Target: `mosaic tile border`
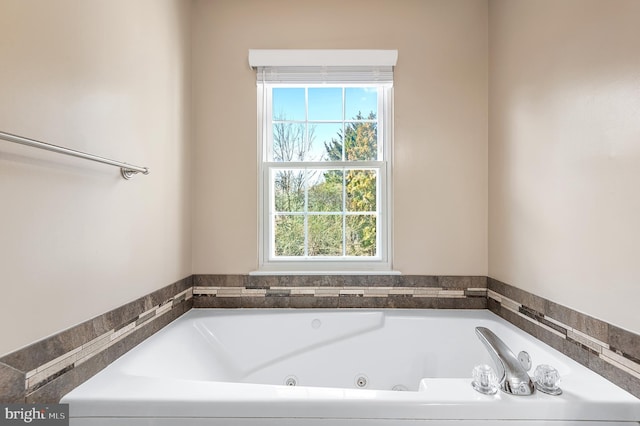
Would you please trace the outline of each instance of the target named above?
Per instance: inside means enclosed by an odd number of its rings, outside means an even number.
[[[640,399],[640,336],[607,323],[494,279],[488,278],[487,302],[490,310],[547,344],[551,346],[636,396]]]
[[[245,276],[199,275],[194,278],[194,307],[199,308],[368,308],[372,309],[395,308],[486,309],[486,277],[456,276],[386,276],[364,275],[314,276]]]
[[[188,277],[107,313],[0,358],[0,383],[5,383],[0,388],[0,399],[4,402],[40,402],[45,403],[58,402],[63,395],[85,381],[143,340],[163,327],[193,307],[192,277]]]

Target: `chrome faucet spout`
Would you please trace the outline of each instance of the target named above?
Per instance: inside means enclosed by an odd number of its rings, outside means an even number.
[[[518,359],[503,341],[499,338],[490,330],[484,327],[476,327],[475,331],[481,341],[487,349],[497,368],[497,376],[499,380],[500,389],[506,393],[514,395],[531,395],[535,390],[534,384],[526,371]]]

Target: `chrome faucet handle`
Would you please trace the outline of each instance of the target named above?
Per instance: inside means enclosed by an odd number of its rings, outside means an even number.
[[[492,331],[484,327],[476,327],[475,331],[481,341],[487,349],[496,366],[496,370],[500,388],[503,392],[514,395],[532,395],[535,391],[535,387],[533,382],[519,360],[502,340],[495,335]]]

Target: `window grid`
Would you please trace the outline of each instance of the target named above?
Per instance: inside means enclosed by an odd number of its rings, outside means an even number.
[[[341,257],[349,257],[347,254],[347,217],[362,216],[370,216],[376,219],[376,253],[379,246],[379,229],[380,225],[378,220],[379,214],[379,210],[361,211],[349,211],[347,204],[347,171],[372,171],[376,172],[376,199],[378,200],[380,196],[379,181],[379,170],[372,168],[362,168],[343,166],[339,168],[326,167],[328,168],[304,168],[304,203],[302,211],[283,211],[276,209],[275,201],[275,191],[273,191],[270,211],[272,234],[273,235],[271,256],[276,256],[275,231],[277,218],[284,216],[302,216],[304,229],[304,257],[309,258],[309,216],[341,216],[342,226],[342,244]],[[309,186],[308,171],[310,170],[324,171],[337,170],[342,171],[342,192],[341,201],[342,209],[339,211],[325,211],[309,210]],[[275,163],[278,165],[272,168],[271,178],[270,181],[275,185],[274,173],[284,170],[299,169],[282,167],[283,163]]]
[[[375,119],[364,118],[360,120],[347,118],[347,106],[346,87],[359,87],[351,85],[341,87],[341,110],[342,120],[318,119],[310,119],[309,106],[309,88],[318,87],[311,85],[304,87],[304,120],[275,120],[272,111],[272,88],[277,87],[298,87],[294,85],[271,85],[264,93],[266,99],[263,119],[266,139],[262,146],[264,157],[269,160],[262,163],[267,176],[271,177],[273,169],[305,169],[304,201],[303,212],[278,212],[275,208],[275,192],[274,181],[268,180],[265,194],[268,198],[270,207],[267,211],[267,220],[270,224],[267,231],[271,242],[268,247],[268,256],[267,261],[292,260],[298,261],[327,259],[332,260],[368,260],[388,262],[388,246],[381,252],[382,241],[389,242],[388,228],[384,231],[381,227],[390,225],[386,217],[387,225],[381,221],[382,205],[386,205],[386,187],[389,179],[387,172],[388,167],[384,145],[389,142],[385,139],[385,120],[389,120],[390,112],[383,96],[385,92],[383,86],[377,86],[377,108]],[[272,148],[274,124],[304,124],[304,142],[309,144],[310,132],[314,124],[339,124],[342,136],[341,159],[336,161],[274,161]],[[338,169],[342,171],[342,212],[309,210],[309,180],[307,174],[309,170],[325,171]],[[341,256],[309,256],[310,233],[309,228],[309,217],[314,216],[329,216],[332,215],[341,215],[342,241]],[[376,178],[375,192],[376,202],[376,211],[347,211],[348,203],[347,170],[364,170],[374,171]],[[275,223],[277,215],[293,217],[304,216],[304,256],[276,256]],[[347,160],[346,134],[348,124],[371,123],[376,124],[377,157],[372,161]],[[375,256],[348,256],[348,217],[369,216],[375,221]]]

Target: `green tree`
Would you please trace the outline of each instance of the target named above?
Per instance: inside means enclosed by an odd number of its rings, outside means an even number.
[[[346,217],[346,254],[352,256],[374,256],[376,252],[376,216],[370,212],[376,212],[376,193],[377,183],[375,171],[370,170],[353,169],[345,171],[344,180],[346,196],[346,211],[353,214]],[[364,116],[360,113],[350,122],[345,126],[344,132],[339,132],[336,138],[324,143],[329,161],[340,161],[344,159],[350,161],[366,161],[377,160],[377,125],[375,113],[371,112],[368,116]],[[334,184],[340,181],[340,187],[342,184],[343,176],[341,171],[329,171],[324,174],[326,184]]]
[[[305,228],[307,237],[307,256],[340,256],[344,252],[350,256],[374,256],[376,252],[376,200],[377,176],[374,170],[366,169],[329,170],[316,175],[312,171],[283,169],[274,174],[275,207],[278,214],[275,220],[275,251],[278,256],[305,256]],[[324,142],[327,159],[331,161],[377,161],[377,126],[375,112],[365,117],[360,112],[333,139]],[[308,160],[313,142],[313,128],[309,132],[309,138],[305,140],[304,124],[280,122],[273,127],[273,160],[277,162],[300,161]],[[343,195],[347,214],[343,224]],[[307,211],[308,215],[295,214]]]

